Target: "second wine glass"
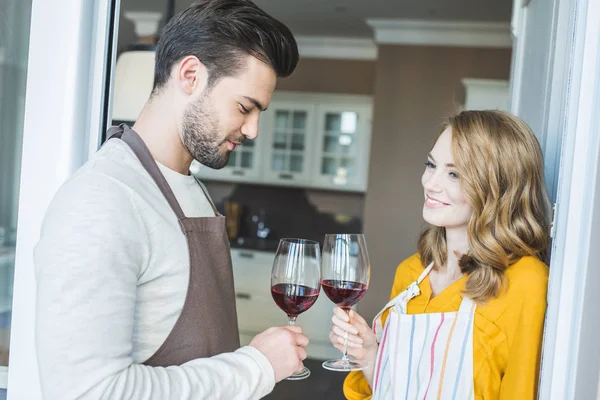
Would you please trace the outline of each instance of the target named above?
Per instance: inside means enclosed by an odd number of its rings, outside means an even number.
[[[311,307],[317,300],[320,290],[320,250],[318,242],[301,239],[281,239],[277,249],[271,275],[271,292],[275,303],[288,315],[288,325],[295,325],[298,315]],[[302,371],[294,374],[286,379],[290,380],[298,380],[307,378],[311,373],[305,366]]]
[[[322,284],[323,290],[329,299],[348,313],[353,306],[360,301],[368,289],[370,278],[370,264],[364,234],[330,234],[325,236],[322,258]],[[347,354],[347,340],[346,338],[343,357],[337,360],[328,360],[323,363],[324,368],[335,371],[352,371],[365,369],[369,364],[350,359]]]

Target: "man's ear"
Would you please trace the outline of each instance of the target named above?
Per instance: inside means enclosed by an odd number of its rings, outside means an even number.
[[[208,82],[208,71],[205,65],[196,57],[191,55],[185,57],[175,66],[172,77],[177,86],[186,94],[190,95],[196,91],[203,91]]]

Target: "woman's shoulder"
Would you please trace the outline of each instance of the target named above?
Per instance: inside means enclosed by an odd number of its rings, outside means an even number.
[[[395,273],[392,291],[392,297],[393,297],[411,283],[415,281],[423,271],[425,267],[423,265],[419,254],[416,253],[402,261],[398,266]]]
[[[547,289],[549,273],[549,269],[547,265],[538,258],[530,256],[524,256],[508,267],[506,271],[507,285],[506,292],[515,294],[524,293],[528,294],[544,292],[544,297]]]
[[[401,262],[398,266],[396,270],[396,276],[399,272],[407,275],[417,275],[417,276],[421,274],[425,268],[422,263],[419,253],[415,253]]]
[[[504,287],[497,298],[478,308],[480,315],[492,322],[502,325],[513,325],[521,318],[534,317],[539,314],[543,316],[546,305],[549,269],[539,258],[527,256],[520,259],[509,266],[505,273],[506,279]]]

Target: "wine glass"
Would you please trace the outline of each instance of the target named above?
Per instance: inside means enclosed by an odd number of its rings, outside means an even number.
[[[348,313],[353,305],[359,302],[366,292],[369,285],[370,275],[370,264],[364,234],[327,234],[324,241],[322,259],[322,284],[323,290],[329,299]],[[347,354],[348,343],[346,339],[344,347],[344,353],[341,359],[324,361],[323,368],[334,371],[351,371],[362,370],[368,367],[368,363],[351,360]]]
[[[288,325],[295,325],[298,315],[311,307],[317,300],[320,290],[320,250],[318,242],[301,239],[281,239],[277,249],[271,275],[271,293],[275,303],[288,315]],[[310,370],[304,366],[302,371],[294,374],[286,379],[290,380],[298,380],[307,378],[310,374]]]

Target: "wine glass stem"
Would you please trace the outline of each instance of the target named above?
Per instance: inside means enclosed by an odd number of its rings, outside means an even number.
[[[297,316],[288,316],[288,324],[289,326],[293,326],[297,324],[296,323]]]
[[[345,336],[344,347],[344,351],[342,359],[344,361],[348,361],[349,359],[347,354],[348,346],[348,333],[346,332]],[[344,309],[348,316],[348,323],[351,323],[350,318],[350,314],[349,309]]]

